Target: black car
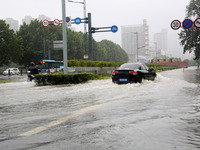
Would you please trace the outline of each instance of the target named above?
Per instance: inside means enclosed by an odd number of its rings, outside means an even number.
[[[142,83],[143,78],[144,79],[151,80],[153,81],[155,79],[156,75],[152,68],[151,70],[149,67],[142,63],[124,63],[126,64],[122,64],[117,70],[113,71],[112,78],[112,82],[120,84],[121,83],[138,83],[136,82]]]

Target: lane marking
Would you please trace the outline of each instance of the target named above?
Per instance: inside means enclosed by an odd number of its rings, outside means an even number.
[[[104,104],[114,101],[115,101],[124,97],[128,95],[126,94],[123,95],[114,97],[115,98],[110,99],[98,104],[94,105],[84,108],[80,109],[79,111],[75,113],[59,119],[51,122],[43,126],[38,127],[31,130],[23,133],[17,136],[23,137],[26,136],[31,136],[37,134],[50,128],[61,124],[69,120],[82,115],[92,111],[98,108]]]

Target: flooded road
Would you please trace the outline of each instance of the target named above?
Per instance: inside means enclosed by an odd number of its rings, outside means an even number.
[[[145,81],[141,84],[130,84],[122,85],[112,84],[111,79],[105,80],[91,81],[87,83],[77,85],[47,86],[37,87],[34,83],[25,81],[0,84],[0,149],[3,150],[95,150],[170,150],[200,150],[200,70],[193,68],[181,69],[159,73],[155,81]]]

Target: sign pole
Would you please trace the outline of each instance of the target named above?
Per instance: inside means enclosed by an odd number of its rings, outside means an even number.
[[[63,32],[63,54],[64,68],[64,74],[67,74],[68,72],[68,68],[67,53],[67,34],[66,29],[67,31],[66,22],[66,9],[65,11],[66,7],[65,0],[62,0],[62,23],[63,21],[62,25],[63,29],[62,28]]]

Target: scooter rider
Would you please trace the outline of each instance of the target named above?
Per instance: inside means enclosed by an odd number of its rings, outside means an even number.
[[[39,68],[37,68],[34,62],[31,62],[29,67],[28,68],[28,77],[30,80],[30,82],[33,78],[34,80],[34,75],[37,74],[39,74]]]

